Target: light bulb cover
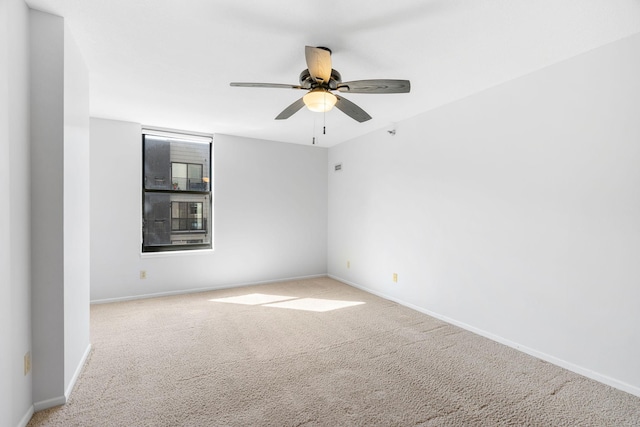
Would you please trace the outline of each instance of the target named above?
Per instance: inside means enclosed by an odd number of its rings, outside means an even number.
[[[327,90],[323,89],[313,89],[304,96],[303,100],[308,109],[314,112],[323,112],[330,111],[337,102],[337,97]]]

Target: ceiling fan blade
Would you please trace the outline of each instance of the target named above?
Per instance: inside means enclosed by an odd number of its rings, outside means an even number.
[[[236,87],[251,87],[274,88],[280,88],[299,89],[303,89],[301,86],[297,85],[282,84],[268,83],[252,83],[236,82],[232,82],[229,86]]]
[[[410,80],[377,79],[371,80],[363,80],[339,83],[337,90],[341,92],[356,93],[406,93],[410,92]]]
[[[304,98],[301,98],[296,101],[283,110],[275,119],[277,120],[281,120],[286,119],[290,117],[295,113],[305,106],[303,99]]]
[[[361,108],[352,102],[346,99],[336,95],[337,101],[335,106],[350,117],[357,121],[361,123],[370,120],[372,117]]]
[[[308,69],[312,78],[318,83],[325,82],[330,82],[332,66],[331,58],[331,54],[329,50],[321,48],[306,46],[305,49],[305,56]]]

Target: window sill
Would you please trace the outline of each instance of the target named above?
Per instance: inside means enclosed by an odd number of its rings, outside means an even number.
[[[157,258],[174,257],[196,255],[203,255],[212,254],[214,251],[213,247],[212,249],[206,249],[184,250],[169,251],[155,252],[141,252],[140,257],[144,259],[147,258]]]

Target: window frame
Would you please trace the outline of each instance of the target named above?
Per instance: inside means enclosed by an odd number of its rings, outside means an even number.
[[[141,255],[164,253],[186,253],[194,251],[213,251],[214,232],[213,227],[213,137],[209,135],[164,130],[158,131],[151,128],[143,128],[141,138],[142,158],[141,197],[141,236],[140,245]],[[147,137],[165,139],[169,144],[169,184],[164,188],[153,188],[153,183],[149,189],[146,180],[149,170],[147,166]],[[148,204],[147,196],[153,194],[168,196],[168,243],[164,244],[150,243],[147,239],[150,234],[147,229],[152,221],[157,221],[154,213],[148,209],[154,210]],[[178,161],[171,158],[171,145],[173,141],[180,143],[197,143],[208,145],[208,157],[201,163]],[[201,205],[201,214],[198,219],[203,229],[191,229],[189,223],[189,211],[186,218],[189,230],[173,230],[173,203],[186,203],[188,212],[192,203],[197,203]],[[176,189],[173,185],[173,163],[186,165],[187,182],[186,189]],[[195,165],[201,170],[200,178],[203,184],[204,189],[196,190],[189,188],[189,167]],[[185,243],[190,241],[197,240],[195,236],[203,236],[204,243]],[[202,196],[202,200],[184,200],[191,195]],[[172,243],[180,240],[184,243]],[[174,240],[175,235],[180,238]]]

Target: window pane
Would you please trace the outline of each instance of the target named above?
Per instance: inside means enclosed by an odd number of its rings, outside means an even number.
[[[170,145],[168,141],[150,137],[146,137],[144,148],[144,188],[149,189],[170,189]]]
[[[174,201],[172,204],[172,231],[182,231],[201,230],[206,231],[204,226],[205,222],[203,216],[203,202],[182,202]]]
[[[193,180],[201,181],[202,177],[202,165],[196,164],[189,164],[188,167],[188,177]]]
[[[209,180],[211,163],[211,144],[203,144],[186,141],[177,138],[143,135],[143,166],[144,170],[143,193],[143,251],[161,251],[181,249],[193,249],[210,248],[212,239],[210,227],[211,203]]]
[[[198,164],[189,164],[188,168],[189,190],[206,190],[206,187],[203,186],[202,173],[202,165]]]
[[[172,163],[173,172],[173,176],[177,178],[186,178],[187,176],[187,165],[183,163]]]
[[[144,238],[145,244],[149,246],[170,244],[170,240],[171,233],[169,228],[170,200],[170,195],[162,193],[149,193],[145,195],[144,218]]]
[[[173,190],[184,190],[188,189],[187,185],[188,181],[187,176],[187,164],[181,163],[177,163],[173,162],[172,165],[172,182]]]
[[[188,208],[187,203],[181,202],[179,204],[180,207],[179,212],[179,217],[182,218],[186,218],[188,215]]]

